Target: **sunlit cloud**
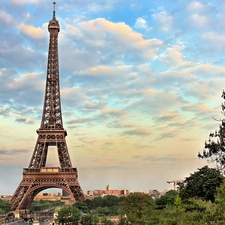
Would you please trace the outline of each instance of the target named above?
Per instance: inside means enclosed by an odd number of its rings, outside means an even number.
[[[197,152],[202,150],[209,133],[218,127],[218,121],[223,117],[221,113],[221,93],[223,89],[225,37],[221,31],[225,28],[225,5],[220,1],[176,1],[172,4],[168,1],[135,1],[131,3],[124,1],[87,0],[67,1],[58,0],[56,8],[56,17],[60,24],[60,30],[58,42],[61,105],[64,127],[68,132],[67,143],[71,159],[79,171],[79,180],[84,189],[104,188],[109,182],[116,188],[130,188],[134,190],[167,189],[166,179],[181,179],[208,162],[197,159]],[[0,114],[1,120],[0,139],[2,144],[0,176],[11,168],[10,174],[22,175],[22,168],[26,167],[33,152],[37,135],[35,131],[39,128],[42,116],[45,88],[49,38],[48,23],[52,16],[52,3],[45,1],[12,0],[1,2],[0,19],[1,34],[0,39],[0,81],[1,85],[0,96]],[[4,178],[1,182],[0,193],[13,192],[20,181]],[[50,159],[49,165],[54,166],[56,155]],[[137,176],[137,183],[129,182]],[[10,182],[10,189],[5,188],[7,183]],[[21,171],[17,173],[19,166]],[[151,177],[147,181],[146,176]]]
[[[22,34],[26,35],[27,36],[31,37],[35,39],[44,38],[45,36],[45,32],[39,27],[40,28],[36,28],[32,26],[24,24],[20,24],[19,27],[20,30]]]

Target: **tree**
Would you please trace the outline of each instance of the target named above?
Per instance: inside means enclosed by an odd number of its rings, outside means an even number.
[[[86,201],[80,202],[78,201],[74,203],[73,206],[77,208],[84,213],[90,213],[90,210],[87,205]]]
[[[106,218],[107,217],[103,217],[101,220],[101,224],[104,225],[113,225],[114,223]]]
[[[182,200],[185,201],[189,199],[190,198],[195,198],[195,197],[199,198],[203,200],[210,201],[214,202],[215,198],[216,190],[222,183],[223,181],[223,177],[220,173],[220,171],[214,168],[208,168],[208,166],[204,166],[196,172],[190,175],[190,177],[187,177],[183,183],[180,183],[179,188],[179,194]]]
[[[147,194],[141,193],[132,193],[123,199],[123,200],[120,204],[120,211],[122,216],[126,215],[128,219],[129,222],[131,222],[131,224],[135,224],[136,221],[144,219],[147,216],[149,216],[155,207],[155,203],[153,199],[149,196]]]
[[[225,173],[225,118],[221,120],[221,125],[219,126],[219,130],[209,134],[209,140],[205,142],[205,147],[202,154],[200,153],[198,153],[198,157],[201,158],[211,159],[211,161],[216,163],[217,168],[224,173]],[[224,115],[225,117],[225,102],[221,105],[223,117]],[[225,100],[225,92],[223,89],[222,95],[221,97]]]
[[[100,216],[107,216],[111,213],[109,213],[109,208],[107,207],[98,207],[93,210],[91,211],[94,213],[99,215]]]
[[[86,214],[88,215],[84,215],[81,217],[80,224],[85,225],[97,225],[99,221],[99,220],[97,215],[90,214]]]
[[[217,224],[224,224],[225,218],[224,210],[225,208],[225,182],[223,182],[223,183],[217,190],[215,197],[215,203],[209,207],[204,216],[206,222],[208,222],[208,224],[212,221]]]
[[[63,224],[70,224],[77,225],[80,218],[80,213],[79,209],[75,208],[77,207],[71,206],[67,206],[65,207],[61,207],[63,208],[59,209],[58,214],[58,220],[60,225],[60,223]]]
[[[178,192],[174,190],[171,190],[169,191],[165,194],[159,198],[155,200],[155,201],[157,208],[157,209],[161,209],[164,208],[169,205],[174,205],[175,199],[175,198],[178,194]]]
[[[7,201],[0,199],[0,209],[1,213],[0,214],[5,214],[10,211],[10,203]]]
[[[104,216],[113,215],[118,215],[119,213],[119,202],[122,201],[123,197],[119,197],[111,195],[108,195],[104,197],[97,197],[92,200],[88,199],[82,202],[78,202],[74,203],[74,206],[78,208],[81,211],[87,214],[93,212],[91,213],[96,212],[97,214],[106,215]]]

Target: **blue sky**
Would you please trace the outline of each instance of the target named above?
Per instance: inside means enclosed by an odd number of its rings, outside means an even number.
[[[79,170],[79,181],[84,191],[105,188],[108,183],[112,189],[127,189],[131,191],[140,191],[172,189],[173,184],[167,184],[168,180],[182,180],[208,162],[197,158],[197,153],[202,150],[210,132],[218,128],[220,122],[213,120],[222,118],[220,106],[222,102],[221,94],[224,87],[225,63],[224,55],[225,49],[225,2],[220,0],[209,1],[173,0],[132,1],[118,0],[66,0],[57,0],[56,16],[60,24],[59,43],[59,58],[61,97],[64,128],[68,131],[67,143],[72,163]],[[37,138],[36,131],[40,126],[44,95],[48,45],[49,37],[47,26],[52,17],[52,0],[2,0],[0,4],[0,133],[0,173],[1,179],[0,194],[13,194],[22,178],[22,169],[28,166]],[[48,166],[59,166],[55,149],[51,148],[48,155]]]

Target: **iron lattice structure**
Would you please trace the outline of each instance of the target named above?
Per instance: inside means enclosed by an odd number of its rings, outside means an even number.
[[[60,30],[60,26],[55,16],[55,2],[54,4],[53,17],[48,26],[48,30],[50,34],[46,83],[45,95],[41,126],[37,131],[38,136],[36,144],[29,166],[23,170],[23,176],[22,180],[11,199],[11,209],[15,211],[20,211],[29,210],[34,197],[40,192],[49,188],[59,188],[66,191],[71,197],[72,202],[85,200],[83,192],[78,181],[78,172],[76,168],[73,168],[70,158],[65,138],[67,133],[63,126],[61,107],[60,94],[59,72],[58,57],[58,34]],[[60,165],[60,167],[46,167],[46,162],[49,146],[56,146]]]

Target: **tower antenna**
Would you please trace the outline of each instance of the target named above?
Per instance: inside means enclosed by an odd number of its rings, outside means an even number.
[[[56,5],[56,2],[53,2],[53,18],[55,18]]]

